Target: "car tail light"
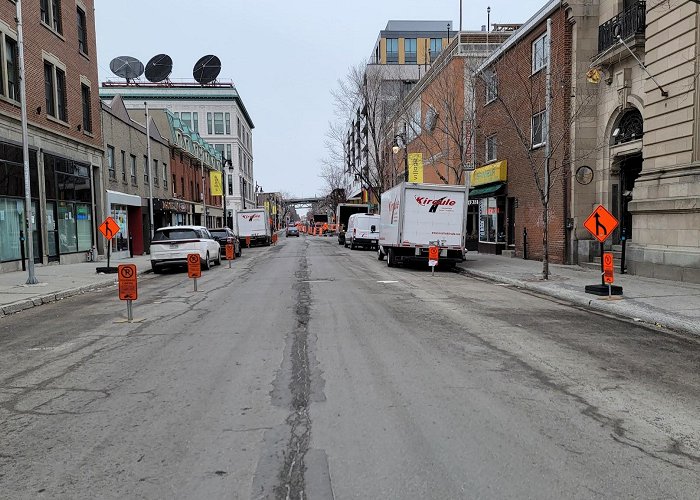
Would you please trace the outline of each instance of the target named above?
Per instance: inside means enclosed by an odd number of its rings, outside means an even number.
[[[355,228],[353,228],[353,235],[356,235],[357,231],[357,229]]]

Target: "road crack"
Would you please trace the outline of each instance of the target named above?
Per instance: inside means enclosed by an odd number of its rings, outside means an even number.
[[[290,430],[290,436],[284,454],[285,459],[280,475],[280,484],[275,489],[275,498],[280,499],[304,499],[304,492],[305,456],[309,449],[311,430],[311,420],[309,414],[309,407],[311,391],[311,369],[309,359],[308,339],[309,335],[308,327],[311,314],[311,287],[308,281],[310,275],[305,254],[300,261],[299,268],[295,274],[298,280],[294,287],[297,296],[295,313],[296,317],[296,329],[292,332],[293,338],[291,356],[291,377],[289,388],[292,398],[291,405],[292,413],[287,417],[286,422]]]

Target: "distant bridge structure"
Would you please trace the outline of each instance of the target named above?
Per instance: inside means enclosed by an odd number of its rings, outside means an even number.
[[[309,197],[305,198],[291,198],[283,200],[285,204],[294,205],[309,205],[311,204],[325,201],[327,199],[324,197]]]

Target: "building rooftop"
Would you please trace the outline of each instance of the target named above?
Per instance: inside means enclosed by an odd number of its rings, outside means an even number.
[[[236,101],[251,129],[253,129],[254,125],[236,88],[232,82],[204,85],[194,82],[165,82],[161,83],[139,82],[127,82],[123,80],[117,81],[107,81],[102,83],[99,89],[99,95],[101,99],[110,99],[120,94],[125,101],[140,100],[168,100],[172,99],[193,100],[231,100]]]
[[[454,32],[454,23],[450,20],[439,21],[433,20],[389,20],[384,31],[416,32],[432,32],[447,31],[447,24],[450,23],[450,27]]]

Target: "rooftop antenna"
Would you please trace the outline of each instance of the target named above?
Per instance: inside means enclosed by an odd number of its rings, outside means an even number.
[[[206,85],[211,83],[216,80],[221,70],[221,61],[216,55],[205,55],[197,61],[193,69],[193,76],[196,81],[202,85]]]
[[[144,66],[139,60],[131,56],[117,56],[110,63],[110,69],[114,74],[127,80],[127,84],[132,80],[139,78],[144,73]]]
[[[173,62],[170,56],[166,54],[158,54],[149,60],[145,68],[145,75],[146,79],[153,83],[157,83],[167,79],[172,71]]]

